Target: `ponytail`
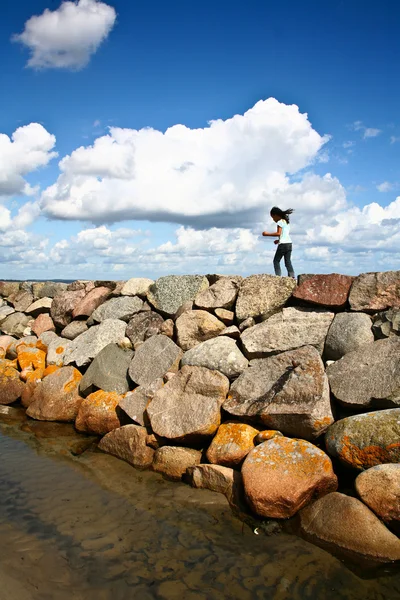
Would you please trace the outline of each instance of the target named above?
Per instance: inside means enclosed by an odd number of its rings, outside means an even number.
[[[290,216],[294,211],[294,209],[289,208],[291,209],[281,210],[281,209],[277,207],[273,207],[270,212],[271,217],[272,216],[277,216],[281,219],[284,219],[288,224],[290,221]]]

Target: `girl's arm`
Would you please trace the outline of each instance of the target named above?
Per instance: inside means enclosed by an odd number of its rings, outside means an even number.
[[[280,237],[282,229],[280,226],[277,226],[277,231],[272,233],[267,232],[263,232],[262,235],[268,237]]]

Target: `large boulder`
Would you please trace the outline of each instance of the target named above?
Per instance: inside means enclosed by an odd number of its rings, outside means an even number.
[[[87,364],[106,346],[111,343],[120,343],[124,340],[126,327],[126,322],[116,319],[107,319],[98,325],[94,326],[71,341],[69,346],[64,356],[64,365],[74,363],[78,366],[82,366]]]
[[[228,377],[236,377],[242,373],[248,366],[248,361],[239,349],[235,341],[229,337],[225,336],[221,336],[206,341],[187,351],[183,356],[182,361],[182,365],[200,366],[219,371]]]
[[[85,321],[77,320],[68,324],[61,332],[61,337],[71,340],[73,340],[81,334],[87,331],[88,327]]]
[[[304,440],[276,437],[255,447],[247,456],[243,464],[242,473],[245,494],[247,501],[254,512],[261,517],[282,518],[288,518],[292,516],[307,504],[314,498],[320,497],[337,489],[337,478],[334,473],[330,459],[323,451]]]
[[[279,430],[287,435],[299,437],[311,440],[322,434],[334,421],[331,408],[328,380],[318,351],[313,346],[307,346],[290,351],[264,359],[255,360],[250,363],[250,367],[242,373],[232,385],[228,398],[222,408],[231,415],[262,423],[269,429]]]
[[[33,295],[31,291],[26,289],[20,289],[18,293],[14,296],[10,296],[9,300],[14,307],[16,311],[25,312],[31,305],[33,301]]]
[[[0,359],[0,405],[5,405],[12,404],[21,397],[25,384],[20,379],[20,374],[15,367],[15,362],[4,359]]]
[[[254,447],[254,438],[258,435],[258,430],[245,423],[231,422],[221,424],[206,453],[207,459],[210,463],[234,468],[241,464],[243,460]]]
[[[164,383],[162,378],[154,380],[149,386],[139,386],[132,391],[126,393],[118,405],[127,415],[131,420],[138,424],[143,426],[148,425],[149,421],[146,410],[149,404],[158,390],[161,389]]]
[[[382,408],[400,406],[400,338],[395,337],[376,341],[347,354],[327,368],[327,373],[332,392],[337,400],[345,406],[357,408]]]
[[[47,331],[55,332],[55,326],[53,321],[49,314],[45,313],[41,313],[35,320],[31,326],[31,329],[34,334],[38,336]]]
[[[173,317],[182,304],[187,301],[193,301],[198,293],[208,288],[209,284],[206,277],[198,275],[185,275],[181,276],[173,275],[158,278],[153,285],[151,285],[147,293],[147,298],[156,310],[169,317]]]
[[[66,291],[67,287],[67,283],[47,281],[49,282],[36,282],[32,284],[32,291],[35,299],[47,297],[53,298],[56,296],[61,294]]]
[[[311,275],[307,278],[303,280],[301,284],[294,290],[293,297],[311,304],[334,309],[342,309],[346,306],[351,286],[355,277],[333,273],[335,274],[327,274]]]
[[[65,355],[70,345],[70,341],[55,335],[55,336],[47,340],[47,355],[46,360],[48,367],[49,365],[64,366],[64,361]]]
[[[138,297],[123,296],[121,297],[112,298],[99,306],[92,314],[88,321],[88,325],[98,322],[100,323],[108,319],[118,319],[127,322],[137,313],[143,308],[143,301]]]
[[[10,282],[6,281],[0,281],[0,296],[6,298],[17,295],[18,292],[20,287],[20,283],[11,281]]]
[[[86,433],[91,433],[99,435],[104,435],[111,431],[120,427],[121,423],[117,410],[118,405],[123,397],[115,392],[106,392],[102,390],[98,390],[82,400],[75,422],[75,426],[78,431]]]
[[[225,329],[225,325],[216,317],[204,310],[190,310],[181,315],[176,321],[175,325],[178,345],[185,351],[190,349],[207,340],[216,337]]]
[[[355,481],[355,487],[358,494],[362,501],[380,518],[388,524],[400,523],[400,464],[382,464],[371,468],[359,474]]]
[[[154,454],[154,450],[146,445],[146,441],[147,433],[145,428],[135,425],[129,424],[117,428],[106,434],[99,442],[98,448],[103,451],[126,461],[138,469],[145,469],[150,467],[152,463]]]
[[[146,297],[148,291],[150,287],[155,282],[151,279],[145,278],[132,278],[125,282],[121,290],[121,295],[126,296],[137,296]]]
[[[339,459],[347,466],[360,470],[368,469],[373,466],[385,463],[400,463],[400,408],[373,412],[347,417],[331,425],[326,433],[325,440],[328,453],[332,456]]]
[[[19,338],[24,337],[24,332],[29,323],[34,320],[31,317],[21,312],[14,312],[5,318],[1,324],[1,331],[5,334]]]
[[[334,313],[321,310],[298,309],[291,307],[284,309],[261,323],[247,329],[241,335],[242,344],[247,358],[259,358],[275,353],[293,349],[308,345],[312,345],[322,354],[328,330],[334,317]]]
[[[149,338],[160,333],[161,328],[165,320],[158,314],[153,311],[148,311],[146,312],[142,312],[134,316],[128,323],[126,331],[126,335],[130,340],[134,346],[139,343],[144,341]]]
[[[72,321],[72,314],[74,310],[83,299],[88,292],[95,286],[87,285],[75,290],[71,290],[63,292],[55,296],[53,300],[50,312],[52,318],[56,326],[60,328],[66,327]]]
[[[52,299],[48,297],[44,297],[33,302],[24,312],[30,315],[35,318],[42,314],[48,314],[50,311],[52,303]]]
[[[195,302],[196,307],[203,309],[230,309],[234,306],[239,289],[240,282],[234,279],[224,277],[219,280],[208,288],[200,292],[196,295]]]
[[[264,274],[258,274],[245,278],[241,283],[236,304],[236,315],[239,321],[243,321],[250,317],[254,318],[267,316],[283,307],[292,294],[296,286],[296,282],[292,278],[286,277],[280,277]]]
[[[114,391],[120,394],[124,394],[129,391],[130,385],[128,375],[128,369],[133,356],[133,351],[127,349],[121,348],[116,344],[109,344],[99,352],[90,365],[84,375],[80,383],[80,393],[85,397],[91,393],[99,389],[109,392]]]
[[[300,525],[303,536],[308,540],[333,552],[372,562],[383,563],[400,560],[400,540],[386,528],[372,512],[359,500],[334,491],[306,507],[300,513]]]
[[[35,387],[32,400],[27,410],[27,415],[37,420],[46,421],[59,421],[74,422],[83,398],[79,394],[79,384],[82,376],[80,372],[73,367],[65,367],[59,369],[46,377],[39,383]]]
[[[14,308],[8,305],[4,305],[0,307],[0,324],[3,323],[8,316],[16,312]]]
[[[374,334],[377,339],[383,339],[389,337],[396,336],[400,336],[400,309],[393,308],[386,311],[381,312],[374,316],[373,321],[373,330]]]
[[[389,271],[387,272],[365,273],[358,276],[354,281],[350,291],[349,301],[352,310],[357,311],[375,312],[385,310],[392,307],[400,308],[400,271]]]
[[[155,451],[153,463],[152,467],[154,471],[161,473],[171,480],[179,481],[186,472],[187,468],[200,464],[202,455],[199,450],[189,448],[168,446],[163,446]]]
[[[328,332],[325,344],[325,358],[329,360],[337,360],[346,354],[374,341],[374,337],[371,327],[372,323],[370,317],[364,313],[338,313],[333,320]]]
[[[176,372],[179,367],[180,360],[183,354],[181,349],[169,338],[163,335],[156,335],[146,340],[137,350],[131,362],[129,369],[129,377],[138,385],[148,386],[157,379],[161,378],[168,372]]]
[[[184,366],[164,387],[157,392],[146,410],[154,433],[162,437],[182,442],[197,441],[213,435],[220,425],[221,415],[220,409],[229,389],[229,380],[219,372],[200,367]]]
[[[147,433],[145,427],[140,427],[137,425],[124,425],[106,434],[99,442],[99,449],[112,455],[122,459],[129,463],[138,469],[148,469],[153,461],[154,454],[154,450],[146,445],[146,441]]]
[[[101,305],[105,302],[110,295],[111,291],[109,287],[104,287],[100,286],[93,289],[80,301],[74,309],[72,313],[72,318],[75,319],[79,317],[88,317]]]

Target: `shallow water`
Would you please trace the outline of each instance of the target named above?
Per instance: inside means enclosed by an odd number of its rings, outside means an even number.
[[[361,577],[328,553],[294,536],[283,534],[271,537],[255,534],[232,515],[225,498],[217,494],[166,481],[154,473],[137,471],[124,462],[93,450],[92,439],[76,434],[71,426],[27,421],[22,412],[12,412],[12,417],[0,416],[0,600],[91,600],[160,599],[211,600],[224,598],[237,600],[258,599],[284,600],[301,599],[361,599],[365,600],[400,599],[400,574],[386,573],[371,579]]]

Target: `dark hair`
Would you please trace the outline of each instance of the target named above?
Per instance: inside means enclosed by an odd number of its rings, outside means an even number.
[[[271,217],[273,216],[277,216],[281,219],[285,219],[288,224],[290,220],[290,216],[294,211],[294,209],[290,209],[282,210],[281,209],[277,207],[273,207],[270,212]]]

